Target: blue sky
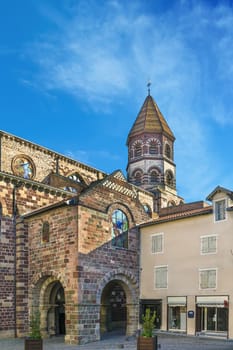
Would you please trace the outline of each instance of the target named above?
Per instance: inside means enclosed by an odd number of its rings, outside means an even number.
[[[176,136],[175,149],[175,160],[177,167],[177,188],[179,195],[190,201],[204,199],[218,184],[233,190],[233,173],[232,150],[233,126],[233,1],[201,0],[84,0],[1,0],[0,5],[0,108],[1,122],[0,129],[44,146],[110,173],[116,169],[121,169],[124,173],[127,165],[127,154],[126,141],[128,133],[147,95],[147,80],[152,80],[151,93]]]

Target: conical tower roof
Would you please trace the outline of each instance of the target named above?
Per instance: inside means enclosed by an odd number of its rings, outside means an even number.
[[[146,98],[140,111],[128,135],[127,144],[128,144],[130,138],[137,136],[143,133],[163,133],[170,137],[174,140],[175,138],[165,119],[159,109],[156,103],[150,93]]]

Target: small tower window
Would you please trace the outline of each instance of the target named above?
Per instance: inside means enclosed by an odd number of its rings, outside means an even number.
[[[156,183],[157,179],[157,173],[154,171],[152,171],[150,177],[151,183]]]
[[[159,149],[158,144],[154,141],[152,141],[149,145],[149,154],[157,154],[159,153]]]
[[[169,144],[166,144],[165,147],[165,156],[170,159],[171,159],[171,148]]]
[[[142,155],[142,146],[139,142],[137,145],[136,143],[135,150],[135,157],[138,157]]]
[[[126,216],[123,211],[122,211],[118,209],[113,212],[112,217],[112,245],[116,247],[123,248],[128,248],[128,220]]]
[[[166,181],[166,184],[172,187],[174,186],[174,179],[173,174],[172,172],[168,170],[166,173],[165,177]]]
[[[159,174],[156,170],[152,170],[150,173],[150,182],[151,184],[155,184],[159,182]]]
[[[134,175],[134,177],[135,181],[134,181],[137,186],[141,185],[142,181],[142,172],[140,171],[136,171]]]
[[[49,224],[47,221],[43,223],[42,230],[42,243],[48,243],[49,241],[49,235],[50,231],[49,233],[50,229]]]

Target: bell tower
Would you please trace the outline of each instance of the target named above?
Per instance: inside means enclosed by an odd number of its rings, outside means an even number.
[[[153,193],[155,198],[154,203],[154,211],[159,211],[159,209],[168,206],[181,204],[182,199],[177,195],[176,188],[176,166],[174,162],[174,143],[175,139],[174,135],[150,93],[150,84],[148,84],[148,94],[130,131],[127,139],[128,155],[127,176],[129,182]]]

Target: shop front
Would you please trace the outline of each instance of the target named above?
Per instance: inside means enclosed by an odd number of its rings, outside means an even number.
[[[167,326],[169,331],[182,332],[186,333],[187,329],[187,301],[186,297],[168,297],[167,301],[168,309],[168,326]]]
[[[229,300],[228,296],[201,296],[196,298],[196,327],[197,335],[204,335],[215,336],[228,337],[228,306]]]

